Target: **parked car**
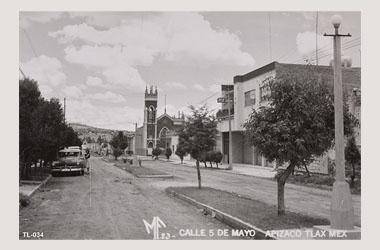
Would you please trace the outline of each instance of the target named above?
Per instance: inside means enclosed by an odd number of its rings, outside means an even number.
[[[80,175],[84,175],[85,165],[85,160],[81,150],[79,147],[70,147],[63,149],[58,152],[58,159],[52,163],[51,170],[53,176],[57,175],[59,173],[67,173],[76,172],[80,174]]]

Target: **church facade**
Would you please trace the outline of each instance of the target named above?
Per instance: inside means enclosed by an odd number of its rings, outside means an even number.
[[[158,116],[157,112],[158,92],[156,87],[150,86],[149,91],[146,86],[144,98],[144,117],[143,126],[136,128],[135,139],[135,152],[139,155],[151,155],[153,148],[158,147],[162,149],[171,148],[174,155],[178,142],[178,130],[184,126],[184,114],[178,113],[178,116],[171,116],[166,113],[166,107],[163,115]]]

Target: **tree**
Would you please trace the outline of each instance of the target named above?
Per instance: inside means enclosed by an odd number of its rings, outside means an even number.
[[[99,135],[96,142],[99,144],[97,145],[101,145],[103,142],[103,140],[100,135]]]
[[[175,154],[180,158],[181,162],[182,165],[184,157],[186,154],[186,152],[184,148],[181,144],[178,144],[176,149]]]
[[[166,148],[165,153],[166,158],[167,156],[167,160],[169,160],[171,155],[172,155],[172,151],[171,148]]]
[[[44,99],[41,95],[36,81],[27,78],[19,81],[19,111],[20,125],[19,130],[20,152],[20,178],[27,177],[31,165],[38,162],[47,164],[56,158],[56,152],[62,147],[82,144],[76,132],[65,123],[62,107],[58,99],[53,98],[49,100]]]
[[[269,90],[269,101],[267,106],[262,106],[257,110],[253,110],[243,127],[246,129],[246,136],[255,147],[257,151],[261,154],[270,162],[276,161],[278,165],[287,164],[286,169],[277,175],[278,197],[278,214],[281,215],[285,213],[284,189],[286,181],[292,171],[297,167],[308,165],[317,157],[321,156],[329,149],[333,146],[334,136],[334,117],[333,90],[332,85],[318,76],[312,74],[305,76],[298,75],[280,74],[267,82]],[[353,126],[356,122],[354,117],[348,111],[348,107],[345,103],[344,108],[345,133],[350,135],[353,131]]]
[[[205,105],[197,109],[193,106],[190,107],[192,114],[185,123],[183,129],[179,133],[179,143],[187,153],[190,153],[191,157],[195,159],[197,168],[198,184],[199,189],[201,189],[201,175],[199,165],[201,158],[202,154],[212,150],[216,144],[216,134],[218,133],[217,128],[217,122],[214,115],[211,114],[206,105]]]
[[[154,159],[158,159],[158,157],[162,152],[162,151],[158,146],[152,150],[152,155],[156,158]]]
[[[122,131],[119,131],[115,134],[114,134],[110,142],[115,160],[117,160],[118,157],[123,154],[123,152],[128,146],[128,138],[124,134]]]
[[[35,157],[33,154],[34,143],[31,137],[32,114],[37,108],[42,98],[41,94],[38,88],[37,82],[29,78],[25,78],[19,81],[19,146],[20,178],[26,175],[28,169]]]
[[[345,149],[345,157],[346,161],[350,164],[352,168],[351,181],[351,187],[355,186],[354,185],[354,181],[356,176],[355,171],[355,165],[360,164],[361,160],[361,155],[358,148],[357,147],[356,142],[354,137],[351,137],[348,141],[346,146]]]

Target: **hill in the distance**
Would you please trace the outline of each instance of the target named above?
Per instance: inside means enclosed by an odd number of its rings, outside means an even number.
[[[73,128],[75,132],[77,132],[79,137],[83,140],[84,138],[89,142],[96,142],[99,136],[109,142],[111,139],[113,135],[117,133],[117,130],[98,128],[91,126],[83,124],[77,123],[69,123],[69,125]]]

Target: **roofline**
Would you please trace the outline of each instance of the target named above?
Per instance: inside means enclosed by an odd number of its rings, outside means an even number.
[[[256,77],[257,76],[261,75],[276,69],[277,65],[286,65],[303,66],[307,66],[323,68],[330,68],[333,66],[325,65],[308,65],[300,64],[284,63],[280,63],[276,61],[274,61],[270,63],[252,71],[243,75],[238,75],[234,76],[233,80],[234,84],[241,82],[244,82]],[[361,67],[342,67],[342,72],[343,70],[352,69],[361,69]]]
[[[276,68],[276,64],[278,64],[277,60],[273,62],[268,64],[261,67],[246,74],[242,75],[238,75],[234,76],[233,81],[235,83],[244,82],[251,79],[255,77],[263,74],[273,70]]]

